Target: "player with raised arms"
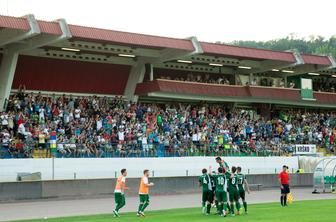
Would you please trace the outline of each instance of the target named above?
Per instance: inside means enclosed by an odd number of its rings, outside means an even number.
[[[228,163],[223,159],[219,156],[218,156],[215,158],[216,162],[217,163],[218,163],[220,167],[224,168],[226,173],[231,171],[230,170]],[[229,212],[231,212],[231,208],[229,203],[227,201],[227,207]],[[227,194],[228,192],[228,187],[227,189]]]
[[[215,160],[216,160],[216,164],[217,162],[221,168],[222,167],[226,169],[226,171],[230,171],[229,164],[228,166],[227,162],[223,161],[225,160],[220,157],[218,155]]]

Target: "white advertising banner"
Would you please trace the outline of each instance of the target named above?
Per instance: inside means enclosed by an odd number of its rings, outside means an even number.
[[[299,144],[295,145],[295,147],[294,154],[299,155],[309,155],[316,154],[316,145],[310,144]]]
[[[122,168],[126,168],[128,172],[128,177],[140,177],[144,169],[149,169],[151,172],[151,176],[158,177],[196,176],[200,175],[202,169],[211,166],[213,170],[217,170],[219,165],[215,162],[215,157],[168,157],[166,158],[83,158],[33,159],[6,159],[0,160],[0,182],[7,181],[15,181],[18,173],[28,173],[41,172],[42,176],[42,180],[61,179],[86,179],[109,178],[113,178],[117,176]],[[256,174],[277,173],[281,171],[283,165],[288,165],[291,170],[296,171],[298,168],[298,157],[223,157],[226,162],[231,166],[241,166],[244,174]]]

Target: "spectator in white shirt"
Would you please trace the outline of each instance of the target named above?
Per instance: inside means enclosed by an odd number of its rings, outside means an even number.
[[[75,111],[75,119],[79,119],[80,118],[81,110],[78,108],[76,108]]]
[[[6,129],[8,125],[8,118],[9,118],[7,114],[5,113],[7,112],[2,112],[2,115],[0,117],[1,121],[1,125],[3,129]]]

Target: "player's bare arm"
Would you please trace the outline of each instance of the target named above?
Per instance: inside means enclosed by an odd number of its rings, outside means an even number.
[[[249,185],[246,179],[244,179],[244,182],[245,188],[248,194],[250,194],[250,190]]]

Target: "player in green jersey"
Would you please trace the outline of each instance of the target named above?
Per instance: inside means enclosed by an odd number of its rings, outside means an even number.
[[[215,190],[216,195],[216,199],[218,202],[217,210],[220,216],[226,216],[227,206],[227,199],[226,184],[226,180],[225,169],[221,167],[219,167],[218,170],[218,174],[212,175],[215,181],[216,187],[216,192]]]
[[[237,167],[237,171],[238,185],[238,189],[240,198],[242,199],[245,212],[246,214],[247,212],[247,203],[245,197],[245,188],[248,194],[250,191],[248,183],[245,175],[241,173],[242,168],[241,167]]]
[[[213,200],[213,193],[212,189],[211,176],[207,173],[207,169],[203,169],[202,171],[202,175],[198,178],[200,185],[202,188],[202,209],[204,214],[208,215],[210,214],[211,204]]]
[[[224,161],[221,157],[217,156],[215,160],[216,160],[216,161],[220,166],[221,167],[222,167],[226,169],[226,171],[230,171],[229,166],[227,163],[227,162]]]
[[[211,166],[209,169],[211,173],[209,173],[210,177],[210,179],[212,187],[212,195],[211,195],[209,200],[213,205],[214,206],[215,204],[217,211],[217,213],[219,213],[218,210],[218,202],[216,198],[215,197],[216,189],[216,185],[215,178],[212,176],[216,174],[216,172],[214,171],[211,172]]]
[[[225,171],[226,172],[230,172],[230,169],[228,163],[224,161],[221,157],[217,156],[215,160],[216,160],[216,163],[218,163],[220,167],[223,167]],[[230,205],[227,203],[228,212],[229,211],[231,211]]]
[[[236,172],[237,168],[233,166],[231,170],[231,174],[229,178],[227,178],[228,180],[229,199],[230,203],[231,215],[234,216],[234,204],[235,204],[237,211],[237,215],[241,214],[240,213],[240,208],[239,197],[238,186],[237,188],[238,182],[238,178]]]

